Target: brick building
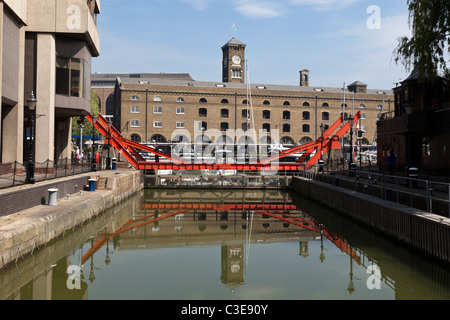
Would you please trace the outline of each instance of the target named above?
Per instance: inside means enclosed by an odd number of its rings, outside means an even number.
[[[315,140],[321,136],[320,123],[330,126],[344,113],[345,117],[362,110],[361,128],[364,132],[363,146],[368,149],[376,139],[376,123],[382,111],[393,109],[393,93],[389,90],[370,90],[365,83],[357,81],[347,86],[345,92],[345,107],[343,88],[337,88],[310,86],[310,70],[301,70],[299,86],[285,85],[253,84],[245,82],[245,45],[234,38],[222,47],[223,57],[223,81],[196,81],[191,78],[185,79],[171,79],[162,75],[149,77],[144,74],[133,77],[117,77],[114,96],[115,101],[114,124],[126,138],[140,142],[158,143],[183,141],[192,142],[200,140],[214,142],[224,134],[228,142],[239,142],[234,134],[237,130],[255,129],[257,135],[250,135],[250,142],[260,143],[265,131],[270,138],[267,142],[274,144],[297,145]],[[349,143],[347,137],[344,142]]]
[[[383,114],[381,119],[378,123],[378,151],[379,167],[387,169],[387,158],[390,150],[394,150],[397,156],[396,169],[402,171],[410,167],[418,167],[422,172],[448,174],[450,173],[450,86],[447,78],[439,77],[435,79],[420,79],[418,73],[414,70],[409,77],[402,82],[398,87],[394,88],[395,100],[395,108],[389,113]]]
[[[80,115],[84,112],[90,111],[90,89],[91,59],[99,55],[99,36],[96,24],[100,8],[100,0],[5,0],[0,2],[0,63],[2,67],[0,75],[0,94],[2,98],[2,105],[0,111],[0,163],[25,162],[32,150],[37,167],[48,160],[52,161],[62,158],[71,158],[71,117]],[[37,100],[35,113],[29,111],[28,99],[33,91]],[[35,134],[31,133],[29,120],[35,114]],[[34,149],[29,142],[34,135]]]

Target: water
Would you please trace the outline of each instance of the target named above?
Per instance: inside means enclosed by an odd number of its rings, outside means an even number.
[[[380,236],[301,196],[280,191],[231,191],[205,190],[201,191],[147,190],[67,234],[0,273],[0,299],[58,299],[88,300],[117,299],[180,300],[268,300],[325,299],[340,300],[449,299],[450,293],[449,268]]]

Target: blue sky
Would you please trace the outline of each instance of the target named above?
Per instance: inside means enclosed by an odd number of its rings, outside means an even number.
[[[398,38],[410,34],[406,0],[207,0],[102,0],[101,13],[98,17],[98,26],[101,42],[101,52],[99,57],[93,59],[93,72],[106,73],[136,72],[147,73],[190,73],[196,81],[221,81],[221,47],[231,39],[235,33],[236,38],[247,45],[246,53],[249,69],[249,79],[251,83],[299,85],[299,70],[310,69],[310,86],[339,87],[357,80],[367,83],[370,89],[392,89],[395,83],[407,77],[408,73],[402,65],[395,65],[393,54]],[[371,9],[374,5],[379,9],[379,16]],[[231,31],[234,22],[237,31]]]

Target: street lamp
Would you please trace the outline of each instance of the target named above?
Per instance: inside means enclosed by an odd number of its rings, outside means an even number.
[[[322,172],[324,168],[323,153],[323,141],[324,137],[323,136],[325,128],[324,122],[323,124],[322,122],[320,126],[321,134],[321,154],[319,162],[319,171]]]
[[[95,126],[98,120],[98,115],[94,114],[92,117],[93,130],[92,131],[92,155],[91,160],[92,158],[92,169],[94,172],[97,171],[97,166],[96,159],[95,154],[96,156],[95,147]]]
[[[112,125],[112,121],[109,117],[107,121],[108,127],[108,153],[106,166],[106,170],[111,170],[111,166],[110,149],[111,145],[110,143],[111,135],[111,131],[110,129]]]
[[[351,114],[349,118],[348,117],[348,122],[350,125],[350,156],[349,167],[350,171],[352,169],[353,157],[353,139],[352,141],[353,134],[353,130],[354,118]]]
[[[31,125],[30,130],[30,147],[29,160],[27,173],[28,177],[27,180],[29,184],[35,184],[35,180],[34,175],[35,164],[33,159],[34,143],[34,133],[35,117],[35,113],[37,101],[37,100],[35,96],[33,91],[28,99],[28,105],[31,115],[30,113],[31,122],[30,120]]]

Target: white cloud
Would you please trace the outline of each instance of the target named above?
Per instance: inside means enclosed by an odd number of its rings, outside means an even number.
[[[268,1],[248,0],[242,1],[244,0],[238,0],[234,1],[235,5],[235,9],[241,14],[249,18],[276,18],[281,16],[285,13],[286,9],[284,4],[279,1]]]
[[[313,9],[319,11],[330,11],[344,8],[357,2],[359,0],[312,0],[314,1],[308,0],[289,0],[289,4],[294,5],[299,5],[311,7]]]

